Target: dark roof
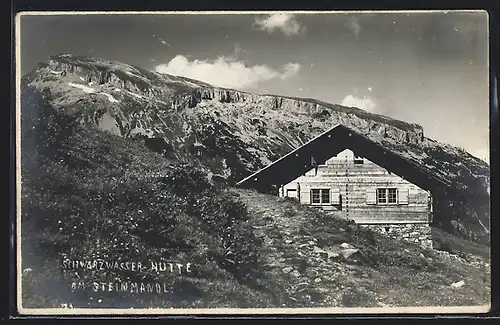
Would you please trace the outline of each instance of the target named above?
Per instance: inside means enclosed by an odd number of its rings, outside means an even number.
[[[261,191],[270,191],[273,187],[289,183],[312,168],[311,163],[311,157],[318,162],[323,162],[336,155],[346,149],[350,149],[358,156],[364,157],[378,165],[404,178],[414,184],[426,190],[432,190],[436,188],[450,187],[451,183],[424,169],[422,165],[411,161],[397,154],[393,151],[359,133],[341,124],[338,124],[268,165],[238,182],[237,186],[248,188],[255,188]]]

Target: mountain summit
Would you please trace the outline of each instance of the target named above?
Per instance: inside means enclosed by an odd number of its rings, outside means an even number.
[[[443,229],[474,241],[489,242],[489,165],[463,150],[425,137],[423,128],[419,125],[401,121],[355,108],[331,104],[312,99],[256,94],[213,86],[197,80],[153,72],[127,64],[94,58],[63,54],[50,57],[48,63],[39,64],[34,70],[22,78],[21,114],[39,115],[43,106],[64,114],[80,124],[105,130],[125,138],[144,137],[157,150],[172,158],[195,162],[204,167],[210,177],[222,178],[233,184],[275,160],[337,124],[345,125],[417,165],[423,170],[443,180],[443,187],[431,189],[435,198],[434,221]]]

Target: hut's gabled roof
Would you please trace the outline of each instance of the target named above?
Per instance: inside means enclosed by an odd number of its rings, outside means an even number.
[[[311,157],[318,162],[323,162],[336,155],[345,149],[349,149],[355,152],[357,156],[365,157],[376,164],[389,170],[395,174],[426,190],[432,190],[438,187],[448,187],[452,184],[429,172],[420,165],[409,160],[391,151],[380,144],[357,132],[341,124],[338,124],[285,155],[272,163],[241,180],[236,185],[240,187],[255,188],[261,191],[267,192],[278,186],[286,184],[302,175],[312,168],[311,163]]]

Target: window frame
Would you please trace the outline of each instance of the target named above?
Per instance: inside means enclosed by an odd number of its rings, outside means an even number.
[[[331,193],[330,189],[323,189],[320,191],[321,199],[321,204],[331,204]],[[325,197],[326,199],[328,201],[325,201]]]
[[[376,189],[376,204],[379,205],[398,205],[399,201],[399,193],[398,188],[390,187],[381,187]],[[389,198],[393,198],[395,200],[392,202],[390,202]],[[383,197],[383,200],[380,199]],[[384,194],[382,195],[379,194]]]
[[[364,164],[364,160],[363,158],[358,156],[354,156],[353,163],[356,165],[360,165]]]
[[[332,193],[331,189],[327,188],[311,188],[310,192],[311,198],[311,205],[331,205],[332,203],[331,195]],[[314,194],[315,191],[318,191],[318,194],[319,202],[314,202],[315,195]],[[328,202],[324,202],[324,197],[325,193],[328,193]]]

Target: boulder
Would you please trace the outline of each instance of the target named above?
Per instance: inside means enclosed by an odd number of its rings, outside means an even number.
[[[321,248],[316,246],[313,248],[313,252],[319,254],[327,254],[327,252]]]
[[[466,283],[462,280],[451,284],[450,286],[454,288],[459,288],[461,287]]]
[[[359,252],[359,249],[351,248],[346,248],[348,249],[343,249],[341,252],[343,258],[346,260],[350,259],[353,255]]]
[[[351,245],[347,243],[342,243],[340,246],[340,248],[347,249],[352,249],[355,248]]]
[[[333,259],[335,259],[339,257],[340,255],[339,253],[331,251],[328,251],[327,254],[328,254],[328,258]]]

